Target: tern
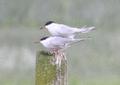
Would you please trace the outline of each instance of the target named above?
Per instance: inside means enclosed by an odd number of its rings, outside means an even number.
[[[40,42],[41,44],[50,51],[53,52],[57,52],[64,49],[68,48],[71,44],[79,42],[84,40],[87,38],[80,39],[76,39],[66,38],[58,36],[47,36],[42,38],[41,37]]]
[[[50,33],[51,35],[55,36],[59,36],[63,37],[70,38],[74,39],[75,35],[79,33],[87,33],[96,28],[94,26],[90,27],[87,27],[85,26],[81,28],[72,27],[62,24],[57,23],[53,21],[49,21],[45,23],[44,27],[42,27],[39,29],[47,28],[47,29]]]
[[[67,48],[72,44],[82,41],[88,39],[86,38],[80,39],[76,39],[66,38],[58,36],[48,36],[44,37],[40,39],[40,43],[46,48],[49,49],[47,50],[54,54],[56,61],[55,63],[59,65],[60,67],[62,59],[64,58],[64,60],[68,60],[67,59],[63,51]]]

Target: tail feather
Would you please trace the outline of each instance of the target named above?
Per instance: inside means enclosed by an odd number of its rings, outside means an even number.
[[[85,26],[81,28],[77,31],[81,33],[86,33],[90,32],[90,31],[95,29],[95,27],[94,26],[90,27],[87,27]]]
[[[92,38],[89,37],[87,38],[75,39],[73,39],[71,43],[68,44],[70,45],[74,45],[72,44],[78,43],[82,41],[84,41]]]
[[[89,37],[87,38],[75,39],[73,38],[69,43],[65,44],[65,48],[61,49],[64,50],[70,47],[75,44],[80,43],[78,42],[84,41],[92,38]]]
[[[87,40],[91,38],[82,38],[80,39],[73,39],[73,41],[74,43]]]

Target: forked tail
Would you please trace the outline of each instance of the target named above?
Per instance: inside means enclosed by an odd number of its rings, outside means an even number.
[[[75,39],[73,39],[71,43],[68,44],[68,46],[72,46],[71,45],[81,42],[82,41],[84,41],[92,38],[89,37],[87,38]]]
[[[90,31],[95,29],[95,27],[94,26],[90,27],[89,27],[83,26],[85,27],[80,28],[78,32],[82,33],[86,33],[90,32]]]

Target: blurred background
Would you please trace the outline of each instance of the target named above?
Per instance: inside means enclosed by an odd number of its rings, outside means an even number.
[[[85,25],[90,26],[96,26],[96,30],[93,31],[86,34],[81,34],[77,37],[86,37],[90,36],[93,39],[78,43],[67,50],[68,68],[68,81],[69,85],[120,85],[120,0],[0,0],[0,85],[34,85],[35,81],[35,68],[36,52],[43,49],[42,44],[35,44],[34,42],[39,40],[40,38],[49,34],[47,30],[39,30],[40,26],[44,25],[45,22],[51,20],[71,26],[77,27],[81,27]]]

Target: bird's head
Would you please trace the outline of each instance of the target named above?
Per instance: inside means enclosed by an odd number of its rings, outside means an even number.
[[[50,37],[48,36],[44,36],[46,37],[42,37],[40,40],[40,43],[44,46],[46,46],[48,42],[47,39]]]
[[[46,27],[47,26],[51,25],[51,24],[56,22],[53,21],[49,21],[45,23],[44,26],[45,27],[40,27],[40,29],[42,29]]]

